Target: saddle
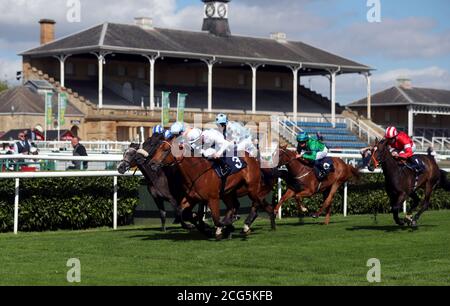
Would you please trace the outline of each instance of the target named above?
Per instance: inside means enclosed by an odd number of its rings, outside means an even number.
[[[334,172],[334,166],[332,158],[328,157],[323,158],[323,159],[315,161],[314,166],[314,170],[316,177],[319,181],[322,181],[327,178],[328,175],[332,172]]]

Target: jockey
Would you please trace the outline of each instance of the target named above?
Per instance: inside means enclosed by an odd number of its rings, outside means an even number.
[[[227,136],[227,125],[229,121],[228,120],[228,116],[225,114],[221,113],[216,116],[216,124],[219,130],[223,135],[223,136],[226,140]]]
[[[414,156],[414,154],[416,147],[414,143],[408,135],[404,132],[398,132],[395,127],[389,127],[386,129],[385,138],[387,139],[388,143],[392,156],[398,158],[398,159],[407,161],[413,170],[414,170],[419,174],[424,171],[424,166],[422,162],[418,158]]]
[[[310,162],[316,171],[316,174],[319,180],[323,180],[329,173],[333,169],[329,163],[323,163],[325,158],[327,157],[328,149],[323,143],[316,139],[312,138],[305,132],[302,132],[297,135],[297,140],[298,144],[297,149],[297,158],[302,158]]]
[[[164,134],[165,129],[160,125],[157,125],[153,127],[152,132],[154,134]]]
[[[185,131],[185,125],[181,122],[176,122],[171,126],[170,130],[170,134],[171,133],[173,137],[177,138],[177,137],[182,135]]]
[[[220,132],[214,129],[206,130],[202,132],[199,128],[194,128],[187,132],[185,136],[193,149],[197,151],[200,150],[201,154],[207,159],[211,159],[219,165],[221,169],[223,176],[226,176],[230,170],[224,159],[227,151],[233,150],[234,144],[226,140]]]
[[[166,130],[164,133],[164,137],[166,141],[167,140],[169,141],[173,139],[174,137],[170,130]]]

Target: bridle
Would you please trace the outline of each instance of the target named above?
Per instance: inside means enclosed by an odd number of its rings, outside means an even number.
[[[292,162],[295,160],[298,160],[296,159],[298,158],[294,157],[292,158],[285,163],[279,165],[279,167],[287,166]],[[282,153],[283,154],[289,156],[289,153],[287,151],[289,150],[280,148],[280,150]]]

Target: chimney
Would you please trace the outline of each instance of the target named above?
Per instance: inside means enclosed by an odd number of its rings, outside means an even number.
[[[204,18],[203,22],[202,31],[206,31],[217,36],[227,36],[231,35],[231,33],[228,21],[228,3],[232,0],[202,0],[204,3]]]
[[[134,17],[135,23],[135,25],[138,26],[144,30],[149,30],[153,29],[153,22],[152,18],[146,17],[136,17],[135,19]]]
[[[271,39],[275,40],[280,43],[286,43],[287,41],[287,37],[286,33],[280,32],[274,32],[276,33],[271,33],[270,36]]]
[[[407,78],[398,78],[397,81],[398,86],[402,88],[403,89],[412,89],[412,83],[411,79]]]
[[[55,37],[55,30],[54,32],[55,26],[56,21],[49,19],[42,19],[39,21],[40,25],[40,41],[41,45],[54,41]]]

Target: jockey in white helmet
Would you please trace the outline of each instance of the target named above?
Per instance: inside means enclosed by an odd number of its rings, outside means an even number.
[[[202,132],[199,128],[194,128],[185,135],[192,148],[195,150],[200,150],[203,156],[207,158],[213,158],[215,159],[223,157],[226,152],[232,150],[235,145],[231,142],[227,141],[219,131],[212,129],[206,130]]]

